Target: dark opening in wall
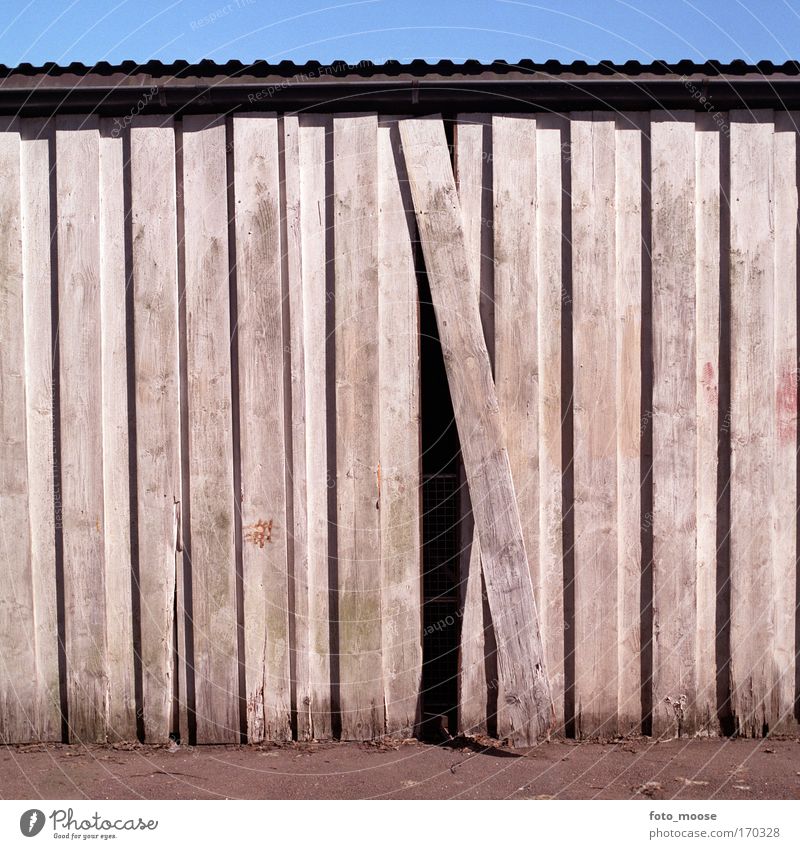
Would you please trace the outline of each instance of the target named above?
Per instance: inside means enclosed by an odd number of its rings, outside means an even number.
[[[435,316],[426,275],[422,271],[419,275],[421,353],[421,423],[423,490],[422,498],[423,580],[423,736],[432,739],[443,739],[445,730],[455,736],[458,695],[458,654],[460,638],[459,597],[459,526],[460,518],[459,479],[460,447]]]

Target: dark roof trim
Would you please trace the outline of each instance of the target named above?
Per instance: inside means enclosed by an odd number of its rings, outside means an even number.
[[[785,63],[705,62],[599,64],[519,61],[483,64],[472,60],[459,65],[449,61],[375,64],[365,60],[359,63],[256,63],[160,62],[86,65],[0,67],[0,114],[49,115],[56,113],[98,113],[103,115],[251,111],[313,111],[322,112],[373,111],[421,114],[433,112],[613,109],[668,109],[725,110],[733,108],[800,108],[800,64],[794,61]]]
[[[358,64],[336,59],[327,64],[314,61],[299,64],[289,61],[271,64],[261,59],[248,64],[235,60],[220,64],[207,59],[194,64],[181,59],[168,64],[154,59],[141,65],[129,60],[116,65],[101,61],[92,67],[78,62],[63,66],[52,62],[38,67],[25,62],[14,69],[0,64],[0,77],[48,75],[52,77],[70,74],[80,76],[143,75],[174,78],[222,76],[290,77],[305,73],[341,77],[352,76],[371,77],[380,76],[445,76],[485,74],[502,75],[512,73],[585,76],[598,74],[604,76],[619,74],[626,76],[651,75],[663,76],[672,75],[740,76],[748,74],[768,75],[775,74],[800,76],[800,64],[793,60],[778,64],[765,60],[752,65],[739,59],[728,63],[712,60],[700,63],[685,59],[672,64],[659,59],[645,64],[632,60],[621,64],[605,60],[594,65],[579,60],[566,65],[554,59],[539,63],[527,59],[511,62],[499,59],[487,64],[472,59],[459,64],[447,59],[432,63],[418,59],[404,64],[394,59],[380,64],[364,58]]]

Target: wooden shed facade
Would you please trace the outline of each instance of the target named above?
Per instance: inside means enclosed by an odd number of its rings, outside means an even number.
[[[548,736],[767,734],[798,729],[798,207],[800,78],[797,65],[558,65],[513,64],[158,65],[2,69],[0,97],[0,741],[250,742],[415,735],[430,717],[449,715],[449,733],[488,733],[523,744]]]

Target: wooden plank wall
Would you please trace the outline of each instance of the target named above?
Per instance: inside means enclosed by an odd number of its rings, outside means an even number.
[[[563,729],[563,589],[561,529],[561,424],[560,323],[562,279],[561,232],[561,169],[565,122],[557,117],[466,115],[460,116],[456,127],[455,167],[463,213],[466,244],[472,262],[484,332],[493,362],[498,398],[521,515],[525,545],[532,568],[532,580],[559,731]],[[487,701],[486,690],[499,684],[486,676],[486,643],[491,624],[480,577],[480,545],[476,535],[465,564],[460,673],[461,732],[486,731],[492,703],[502,704],[502,692]],[[502,714],[496,718],[500,734],[505,723]]]
[[[551,733],[555,719],[545,667],[544,654],[525,543],[523,525],[516,498],[506,434],[481,321],[455,180],[442,121],[434,117],[401,122],[400,130],[445,365],[480,544],[482,573],[496,634],[501,707],[498,711],[498,733],[521,745],[531,745]]]
[[[715,115],[657,112],[519,116],[460,115],[455,127],[455,162],[467,241],[481,296],[490,351],[494,349],[496,377],[520,502],[527,504],[526,547],[539,555],[530,562],[558,717],[582,738],[649,731],[659,736],[717,733],[732,713],[733,729],[750,735],[797,726],[794,708],[796,600],[797,194],[797,127],[791,114]],[[460,681],[463,731],[487,727],[484,639],[492,626],[480,616],[480,557],[464,558]],[[731,520],[720,511],[719,452],[732,444]],[[560,362],[560,305],[571,315],[573,361]],[[574,416],[574,440],[561,455],[565,409]],[[575,497],[568,502],[561,485],[572,470]],[[575,539],[571,552],[560,548],[567,522]],[[731,409],[719,408],[726,384],[730,386]],[[514,449],[525,432],[531,434],[528,450]],[[564,692],[571,694],[575,713],[565,714]],[[731,604],[730,638],[722,613]],[[724,539],[731,536],[730,564],[725,560]],[[532,504],[538,479],[538,523]],[[519,298],[516,282],[532,281]],[[725,345],[731,356],[731,372],[725,372]],[[538,405],[539,433],[530,417]],[[575,576],[565,571],[570,554]],[[511,142],[519,124],[527,129]],[[730,659],[732,680],[723,676]]]
[[[0,202],[0,742],[166,740],[173,731],[198,742],[409,736],[420,723],[422,666],[418,328],[413,209],[400,136],[404,118],[373,115],[291,116],[244,112],[235,116],[15,119],[0,125],[0,168],[6,189]],[[688,112],[460,115],[454,125],[454,170],[468,265],[497,390],[556,714],[555,732],[590,737],[651,731],[655,736],[796,731],[798,150],[796,114],[762,110],[712,115]],[[465,525],[459,670],[461,732],[503,732],[508,723],[498,683],[478,535]]]
[[[422,655],[419,470],[419,349],[413,220],[396,121],[360,116],[284,118],[263,113],[185,118],[14,120],[0,126],[0,167],[9,188],[2,200],[2,471],[0,481],[4,576],[0,609],[0,737],[3,741],[144,739],[164,743],[172,732],[208,743],[319,738],[410,736],[419,723]]]

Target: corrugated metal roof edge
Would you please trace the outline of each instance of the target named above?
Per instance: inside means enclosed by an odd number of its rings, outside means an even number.
[[[433,63],[420,59],[407,62],[392,60],[380,62],[364,59],[356,63],[338,59],[327,63],[312,61],[300,64],[286,60],[275,64],[262,59],[247,63],[235,59],[221,64],[208,59],[193,63],[182,59],[167,63],[154,59],[141,64],[130,60],[115,64],[103,61],[91,66],[76,62],[66,65],[47,63],[37,66],[24,62],[15,67],[0,65],[0,79],[15,75],[32,76],[92,75],[141,74],[157,77],[165,76],[180,79],[186,77],[236,76],[291,77],[323,71],[326,77],[358,77],[410,75],[414,77],[492,74],[500,75],[515,72],[555,75],[620,75],[628,77],[643,75],[687,75],[730,76],[783,74],[793,76],[800,75],[800,64],[796,59],[777,64],[767,59],[752,64],[739,59],[728,62],[710,59],[701,63],[686,59],[671,63],[663,60],[644,63],[634,60],[618,63],[608,60],[592,63],[578,60],[565,64],[557,60],[538,62],[528,59],[521,59],[515,62],[499,59],[488,62],[469,60],[459,63],[447,59]]]
[[[425,62],[348,63],[342,60],[329,63],[269,63],[161,62],[85,65],[0,67],[0,116],[43,116],[90,113],[110,116],[152,114],[227,114],[238,111],[303,112],[376,112],[408,114],[503,111],[511,112],[550,111],[685,109],[698,111],[769,108],[800,109],[800,63],[704,62],[602,63],[518,62]]]

